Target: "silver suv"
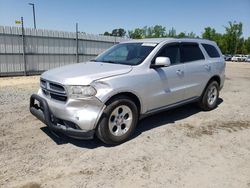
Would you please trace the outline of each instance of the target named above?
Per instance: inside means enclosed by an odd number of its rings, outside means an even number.
[[[163,38],[159,39],[132,40],[115,45],[89,62],[70,65],[50,70],[41,75],[39,94],[33,94],[30,99],[30,112],[47,125],[52,130],[61,132],[71,137],[82,139],[90,139],[95,135],[106,144],[118,144],[127,140],[135,130],[138,120],[152,114],[188,103],[197,102],[203,110],[211,110],[216,107],[220,89],[223,87],[225,75],[225,61],[220,51],[215,42],[199,39],[178,39]]]

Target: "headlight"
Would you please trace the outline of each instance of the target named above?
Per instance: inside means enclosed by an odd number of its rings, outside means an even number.
[[[77,99],[79,98],[83,98],[90,97],[96,95],[96,93],[97,93],[95,88],[91,86],[67,86],[67,90],[68,92],[69,98]]]

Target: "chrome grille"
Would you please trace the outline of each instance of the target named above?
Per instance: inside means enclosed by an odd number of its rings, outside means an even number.
[[[67,97],[65,89],[62,85],[45,80],[41,79],[40,81],[40,85],[43,93],[46,97],[56,100],[61,101],[66,101],[67,99]]]

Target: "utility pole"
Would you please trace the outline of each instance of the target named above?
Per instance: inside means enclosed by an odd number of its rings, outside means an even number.
[[[21,17],[21,21],[22,35],[22,41],[23,53],[23,57],[24,69],[24,73],[26,77],[27,75],[27,65],[26,61],[25,46],[25,32],[24,28],[23,17]]]
[[[34,29],[36,29],[36,24],[35,11],[35,7],[34,3],[29,3],[29,5],[31,5],[33,9],[33,17],[34,25]]]
[[[79,46],[78,41],[78,32],[79,34],[78,29],[78,23],[76,23],[76,63],[79,63],[79,55],[78,50]]]

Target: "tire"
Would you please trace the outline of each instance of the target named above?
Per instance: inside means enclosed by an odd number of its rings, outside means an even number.
[[[133,133],[137,124],[138,120],[138,111],[137,107],[133,101],[129,98],[125,96],[120,96],[113,99],[109,102],[108,103],[100,119],[96,132],[97,137],[103,142],[110,145],[115,145],[120,144],[128,140],[129,138]]]
[[[217,107],[218,100],[219,96],[219,85],[217,81],[211,81],[206,88],[203,93],[199,102],[199,105],[203,110],[208,111],[212,110]]]

